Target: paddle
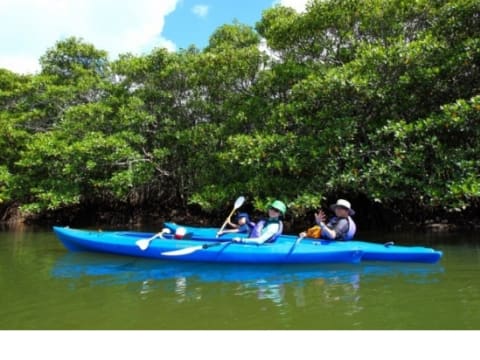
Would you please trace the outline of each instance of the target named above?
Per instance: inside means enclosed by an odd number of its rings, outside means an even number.
[[[162,235],[168,233],[166,234],[171,233],[170,229],[166,228],[165,228],[159,233],[158,233],[151,237],[146,239],[141,239],[136,241],[136,245],[143,251],[144,251],[148,248],[151,241],[158,237],[162,237]]]
[[[297,245],[297,244],[305,237],[300,235],[292,245],[287,255],[287,258],[292,253],[294,249]]]
[[[195,246],[172,251],[162,252],[161,255],[170,256],[177,256],[188,255],[193,253],[199,250],[207,249],[215,246],[228,244],[232,243],[232,241],[229,241],[225,242],[220,242]]]
[[[242,206],[245,200],[246,199],[242,196],[241,196],[239,197],[238,197],[234,204],[234,206],[231,212],[227,218],[226,219],[219,231],[218,231],[216,236],[218,237],[221,232],[223,231],[229,220],[235,211]]]

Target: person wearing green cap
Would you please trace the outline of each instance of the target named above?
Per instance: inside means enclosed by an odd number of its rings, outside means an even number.
[[[275,200],[269,205],[268,210],[268,219],[264,219],[259,221],[255,226],[250,234],[249,238],[242,238],[236,237],[231,240],[235,242],[246,243],[262,244],[266,242],[274,242],[278,236],[282,235],[283,229],[283,223],[281,219],[286,213],[286,206],[283,202],[279,200]]]

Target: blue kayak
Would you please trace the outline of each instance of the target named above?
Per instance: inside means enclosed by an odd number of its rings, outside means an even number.
[[[305,238],[301,240],[300,244],[305,245],[314,244],[321,244],[322,246],[333,246],[337,249],[354,249],[363,251],[362,261],[391,261],[406,262],[435,263],[439,261],[443,255],[441,251],[421,246],[404,246],[394,245],[390,243],[385,244],[381,244],[363,241],[335,241],[319,239]],[[219,229],[210,227],[198,227],[181,225],[171,222],[167,222],[163,226],[174,233],[181,227],[185,228],[187,234],[194,239],[210,239],[215,238]],[[297,237],[290,235],[282,235],[275,241],[282,243],[296,241]],[[221,241],[235,236],[239,236],[239,234],[226,233],[216,240]]]
[[[227,239],[220,241],[214,236],[209,237],[204,234],[200,236],[192,236],[189,240],[187,235],[181,239],[177,239],[174,234],[163,233],[159,234],[131,231],[99,231],[76,229],[65,227],[53,227],[55,234],[67,249],[73,251],[85,251],[107,253],[147,258],[200,262],[226,263],[267,264],[303,264],[326,263],[360,263],[363,252],[355,247],[334,243],[325,243],[308,241],[302,242],[297,242],[295,237],[284,237],[273,243],[261,244],[263,245],[233,243]]]

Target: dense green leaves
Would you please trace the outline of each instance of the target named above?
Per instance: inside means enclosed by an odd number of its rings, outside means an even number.
[[[40,63],[42,67],[42,73],[49,75],[55,76],[59,81],[66,82],[80,81],[87,76],[93,76],[104,77],[108,75],[108,64],[107,53],[102,50],[97,50],[92,44],[88,44],[74,37],[70,37],[65,40],[57,42],[55,47],[48,50],[40,59]]]
[[[141,57],[123,53],[116,61],[109,61],[106,52],[74,37],[59,42],[41,58],[42,73],[25,77],[0,68],[0,202],[17,201],[30,211],[57,209],[76,204],[127,204],[138,207],[162,203],[162,208],[194,205],[211,212],[225,209],[237,195],[244,194],[258,211],[276,197],[288,203],[290,216],[297,217],[339,196],[375,203],[406,213],[414,207],[417,212],[460,211],[479,206],[480,97],[480,2],[472,0],[451,1],[397,0],[313,0],[303,14],[279,5],[265,10],[255,29],[238,23],[222,25],[212,34],[208,47],[202,51],[194,47],[174,53],[159,48]]]
[[[212,34],[209,40],[209,44],[206,49],[207,52],[215,52],[227,48],[234,48],[238,49],[242,48],[246,48],[259,45],[260,39],[259,35],[251,28],[236,22],[233,25],[227,24],[221,26]]]

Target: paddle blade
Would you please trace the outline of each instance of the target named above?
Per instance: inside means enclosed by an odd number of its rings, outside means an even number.
[[[147,249],[149,245],[150,241],[150,239],[144,239],[136,241],[136,245],[143,251]]]
[[[226,246],[225,245],[229,243],[230,243],[230,241],[228,242],[218,242],[209,244],[205,244],[197,246],[189,247],[177,250],[162,252],[161,255],[172,256],[177,256],[186,255],[190,254],[199,250],[206,249],[217,246],[222,245]]]
[[[239,196],[235,202],[234,207],[235,210],[241,207],[243,204],[245,200],[244,196],[240,196],[240,198]]]
[[[166,228],[165,228],[159,233],[158,233],[151,237],[146,239],[141,239],[136,241],[136,245],[143,251],[144,251],[148,248],[151,241],[158,237],[163,238],[162,235],[171,233],[170,229]]]
[[[161,255],[170,256],[176,256],[187,255],[199,250],[203,249],[204,247],[203,245],[199,245],[199,246],[190,247],[177,250],[162,252]]]

